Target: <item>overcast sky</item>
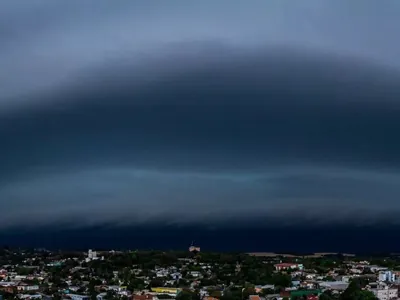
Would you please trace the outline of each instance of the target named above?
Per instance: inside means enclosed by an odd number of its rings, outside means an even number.
[[[400,43],[397,37],[400,26],[400,1],[283,1],[105,1],[3,0],[0,4],[0,203],[7,213],[0,221],[1,225],[44,224],[51,222],[72,222],[84,225],[105,222],[123,223],[162,220],[173,222],[226,222],[232,218],[256,217],[267,222],[273,218],[294,218],[311,222],[368,222],[391,218],[400,211],[400,142],[397,135],[400,130]]]

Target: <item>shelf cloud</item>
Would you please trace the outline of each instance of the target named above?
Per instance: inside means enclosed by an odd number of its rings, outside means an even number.
[[[0,43],[5,46],[0,53],[0,92],[0,204],[7,213],[0,221],[1,226],[73,223],[80,226],[104,223],[126,224],[151,222],[225,224],[233,220],[271,222],[355,222],[361,224],[386,220],[396,222],[394,215],[399,212],[400,180],[400,143],[397,137],[400,127],[400,62],[395,54],[400,48],[394,37],[399,18],[392,13],[395,1],[379,7],[369,0],[355,15],[345,15],[339,5],[322,1],[305,1],[302,6],[284,1],[241,6],[238,2],[229,2],[231,11],[222,17],[225,6],[221,4],[196,5],[196,10],[183,3],[175,8],[161,4],[154,6],[151,1],[122,2],[112,7],[101,1],[86,1],[79,10],[74,0],[57,7],[48,1],[32,1],[24,8],[11,0],[0,3]],[[348,11],[356,9],[346,2]]]

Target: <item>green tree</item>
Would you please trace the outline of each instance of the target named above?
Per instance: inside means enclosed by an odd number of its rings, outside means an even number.
[[[198,292],[199,291],[195,291],[183,290],[176,296],[176,300],[200,300],[200,296]]]
[[[271,284],[273,284],[277,287],[290,287],[292,282],[292,279],[290,275],[278,273],[279,274],[274,274],[271,279]]]
[[[114,290],[109,290],[111,289],[107,290],[106,294],[105,299],[109,300],[113,300],[118,299],[117,294]]]
[[[373,293],[369,291],[361,289],[360,281],[358,280],[353,280],[349,285],[347,289],[341,294],[339,299],[342,300],[373,300],[377,299]]]
[[[319,299],[322,300],[333,300],[335,299],[332,294],[331,291],[327,290],[329,291],[326,291],[319,296]]]
[[[97,298],[97,291],[95,290],[96,280],[92,279],[93,280],[90,280],[88,287],[88,292],[90,296],[90,299],[92,300],[96,300]]]
[[[242,293],[240,289],[236,289],[232,288],[233,289],[226,290],[220,299],[223,300],[242,300]]]

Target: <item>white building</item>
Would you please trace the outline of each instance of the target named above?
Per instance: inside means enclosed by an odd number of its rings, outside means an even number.
[[[371,265],[368,267],[372,272],[385,271],[388,269],[388,268],[375,265]]]
[[[396,281],[396,274],[395,274],[390,271],[381,271],[378,277],[379,281],[383,281],[394,282]]]
[[[390,288],[386,287],[382,289],[371,289],[371,293],[372,291],[376,297],[380,300],[384,300],[397,299],[398,297],[398,290],[395,288]]]
[[[88,258],[91,259],[97,259],[97,253],[96,251],[92,251],[92,249],[89,249],[88,252]]]
[[[39,290],[39,285],[30,285],[20,282],[17,286],[17,290],[20,291],[34,291]]]
[[[202,274],[198,271],[191,271],[190,274],[191,276],[196,277],[200,277],[201,275]]]

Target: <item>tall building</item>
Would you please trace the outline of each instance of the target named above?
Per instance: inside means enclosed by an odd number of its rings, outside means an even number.
[[[394,272],[388,271],[384,271],[379,273],[379,278],[378,276],[379,281],[383,281],[394,282],[396,279],[396,274],[392,273]]]
[[[97,253],[96,251],[92,251],[92,249],[89,249],[88,252],[88,258],[91,259],[96,259],[97,257]]]

